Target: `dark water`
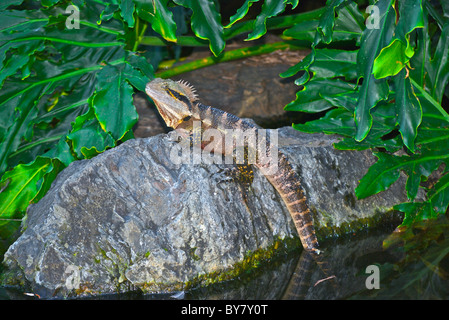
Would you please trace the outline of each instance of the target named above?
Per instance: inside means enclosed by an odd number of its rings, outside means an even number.
[[[231,281],[178,293],[143,295],[138,292],[97,297],[94,299],[189,299],[193,300],[216,299],[258,300],[301,299],[449,299],[449,222],[444,218],[432,223],[414,227],[400,235],[383,232],[363,232],[323,243],[324,252],[316,259],[305,252],[299,250],[264,263],[258,268]],[[0,300],[17,299],[38,299],[35,297],[26,295],[20,290],[0,288]],[[389,245],[387,250],[384,243]]]
[[[402,233],[392,233],[393,228],[389,226],[379,231],[363,231],[357,234],[323,243],[324,253],[315,259],[305,252],[296,252],[271,262],[256,273],[228,283],[185,292],[185,297],[191,299],[359,299],[449,299],[449,222],[444,216],[441,219],[415,226]]]

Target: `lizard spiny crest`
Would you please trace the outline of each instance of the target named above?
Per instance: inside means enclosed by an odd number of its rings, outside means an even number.
[[[198,100],[198,96],[196,93],[196,89],[190,84],[187,81],[183,80],[178,80],[177,82],[182,86],[188,98],[193,102]]]

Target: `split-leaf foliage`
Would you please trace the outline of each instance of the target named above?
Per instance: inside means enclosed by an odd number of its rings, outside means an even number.
[[[318,31],[311,40],[312,53],[301,62],[282,74],[285,78],[302,72],[295,82],[303,88],[297,93],[296,100],[287,105],[284,109],[307,112],[327,112],[319,120],[293,125],[296,129],[307,132],[336,133],[346,137],[334,145],[341,150],[359,150],[371,148],[378,160],[360,181],[355,193],[359,199],[367,197],[385,190],[398,180],[402,171],[407,175],[406,191],[409,202],[397,205],[396,209],[405,213],[403,225],[407,226],[417,220],[433,218],[446,212],[449,204],[449,115],[441,104],[449,98],[448,82],[449,76],[449,7],[445,1],[409,0],[400,1],[380,0],[363,12],[351,1],[327,1],[327,14],[315,21]],[[299,40],[305,38],[300,26],[296,26],[283,33]],[[354,47],[350,50],[338,49],[337,43],[343,40],[351,40]],[[424,189],[425,201],[416,201],[419,189]],[[437,181],[426,181],[438,169]]]
[[[442,1],[413,0],[395,1],[380,0],[374,3],[379,13],[378,28],[366,28],[366,22],[376,18],[365,13],[365,8],[349,0],[329,0],[324,8],[305,14],[280,15],[289,7],[293,9],[299,5],[299,0],[245,0],[226,24],[222,21],[218,1],[210,0],[115,0],[106,2],[98,0],[45,0],[39,1],[7,0],[0,4],[0,235],[5,236],[17,229],[30,203],[39,201],[49,189],[56,175],[73,161],[90,158],[133,137],[132,129],[138,117],[132,102],[134,91],[144,91],[145,83],[154,78],[160,60],[180,56],[182,46],[208,46],[217,62],[223,54],[227,40],[245,33],[247,41],[258,39],[270,29],[281,29],[286,43],[309,43],[313,52],[280,76],[298,76],[296,82],[300,87],[296,100],[286,106],[286,110],[309,112],[326,112],[322,118],[303,124],[294,124],[296,129],[308,132],[336,133],[345,137],[334,146],[340,149],[374,149],[378,160],[369,170],[356,190],[357,197],[363,198],[386,189],[398,179],[401,170],[408,175],[406,189],[410,202],[397,206],[405,215],[404,224],[442,214],[447,209],[449,201],[449,116],[441,105],[448,96],[449,7]],[[438,181],[427,187],[427,201],[413,202],[424,181],[439,167],[442,173]],[[245,20],[252,5],[258,1],[261,5],[255,19]]]

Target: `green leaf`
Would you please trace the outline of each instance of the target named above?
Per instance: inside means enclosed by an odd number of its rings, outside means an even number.
[[[168,8],[167,4],[169,0],[154,0],[150,1],[140,0],[136,1],[136,11],[139,17],[146,21],[150,23],[154,31],[161,35],[165,40],[173,42],[177,42],[176,33],[176,25],[173,19],[173,14]]]
[[[376,163],[370,167],[367,173],[360,181],[359,186],[354,190],[358,199],[362,199],[388,189],[400,176],[400,169],[402,165],[401,161],[405,162],[409,159],[405,159],[398,157],[393,157],[387,154],[381,153],[374,153],[378,160]]]
[[[396,101],[395,103],[397,115],[398,113],[399,130],[402,136],[404,143],[410,151],[414,152],[415,150],[414,142],[417,135],[417,129],[421,122],[422,116],[422,112],[421,105],[413,90],[409,77],[406,76],[406,70],[404,68],[399,74],[395,76],[394,80],[396,91]]]
[[[246,40],[248,41],[257,39],[264,35],[267,31],[266,26],[266,22],[268,18],[279,15],[281,13],[285,10],[285,2],[280,0],[265,0],[262,6],[261,12],[256,18],[253,31],[249,34]]]
[[[22,11],[0,12],[1,19],[8,22],[7,26],[0,27],[0,58],[3,62],[2,75],[5,79],[0,95],[0,174],[18,164],[33,161],[36,157],[52,150],[53,157],[60,157],[62,162],[69,163],[70,159],[56,153],[66,149],[60,149],[58,145],[71,130],[71,124],[77,116],[86,112],[87,99],[91,96],[96,85],[96,73],[104,67],[104,60],[112,66],[125,62],[125,51],[121,42],[116,39],[123,31],[123,23],[114,19],[102,22],[101,26],[97,26],[98,14],[103,12],[104,6],[90,1],[85,7],[80,7],[80,29],[69,29],[65,27],[66,15],[59,15],[60,11]],[[141,88],[141,82],[149,79],[133,69],[128,76]],[[145,69],[142,63],[133,58],[140,69]],[[25,81],[21,80],[24,74],[29,77]],[[19,58],[15,58],[15,53],[20,53]]]
[[[259,1],[260,0],[246,0],[244,4],[238,9],[234,15],[230,17],[230,21],[228,25],[224,26],[224,28],[229,28],[235,23],[240,20],[244,18],[248,12],[248,11],[252,4]]]
[[[18,42],[13,45],[7,45],[9,50],[16,52],[8,58],[3,61],[3,65],[1,69],[0,78],[0,88],[1,88],[5,79],[10,76],[15,74],[18,70],[22,68],[30,62],[30,56],[34,55],[38,51],[42,51],[44,48],[43,41],[38,40],[22,43]],[[26,74],[23,78],[27,77],[30,74]]]
[[[139,56],[132,54],[130,54],[127,59],[127,61],[133,68],[126,67],[126,76],[128,81],[138,90],[144,92],[146,84],[152,79],[154,78],[154,71],[152,65],[148,63],[144,57]]]
[[[53,158],[57,158],[67,166],[73,159],[64,138],[72,128],[71,122],[75,121],[76,117],[87,112],[88,108],[87,99],[92,95],[95,85],[95,75],[82,79],[76,84],[74,89],[68,94],[64,91],[48,99],[54,103],[47,105],[42,103],[37,106],[37,114],[29,123],[28,127],[33,127],[32,136],[28,140],[24,141],[18,146],[17,150],[9,155],[8,162],[11,167],[21,162],[26,163],[33,161],[38,155],[51,154]],[[46,101],[46,99],[41,99],[41,101]],[[60,145],[62,142],[66,146]]]
[[[8,158],[11,153],[17,150],[22,141],[23,137],[28,136],[29,138],[31,132],[29,126],[29,125],[36,116],[37,112],[35,105],[45,91],[44,86],[36,86],[28,90],[26,95],[17,96],[12,99],[5,99],[0,105],[2,109],[0,113],[7,116],[5,126],[0,135],[0,173],[4,172],[8,167]],[[12,112],[16,104],[16,103],[23,107],[14,114]]]
[[[307,21],[303,21],[296,24],[292,27],[284,31],[283,35],[287,37],[291,37],[298,40],[304,40],[309,42],[313,42],[315,38],[316,30],[319,24],[319,20],[318,19],[314,19],[314,20]]]
[[[121,14],[121,15],[130,28],[133,28],[135,23],[134,16],[135,5],[133,1],[134,0],[122,0],[120,4]]]
[[[109,3],[106,8],[102,11],[100,15],[100,19],[102,22],[105,21],[109,21],[114,15],[117,10],[118,12],[119,6],[119,5],[115,3]]]
[[[420,100],[422,104],[423,102],[421,101],[426,101],[428,104],[433,106],[434,108],[433,112],[438,111],[439,114],[444,118],[446,122],[449,122],[449,115],[443,108],[440,103],[439,103],[430,95],[426,92],[424,88],[419,85],[412,79],[410,79],[410,80],[414,87],[417,91],[418,92],[417,96]]]
[[[80,69],[72,72],[66,72],[56,76],[41,80],[35,79],[27,83],[23,82],[10,81],[6,82],[1,93],[2,98],[0,113],[4,115],[6,122],[2,125],[3,131],[0,127],[0,173],[15,164],[8,159],[13,153],[17,152],[28,143],[32,141],[34,121],[39,110],[47,108],[51,103],[41,98],[46,95],[51,94],[57,86],[72,88],[75,84],[80,83],[81,76],[85,79],[89,79],[87,75],[91,72],[98,70],[103,66],[99,65]],[[43,78],[50,72],[54,71],[44,63],[46,69],[43,68],[39,73]],[[70,69],[73,65],[70,63],[66,63],[60,72],[66,68]],[[21,107],[17,113],[13,114],[15,105],[20,105]],[[37,108],[36,105],[40,100],[44,103]],[[36,68],[41,66],[35,64]],[[58,138],[53,142],[57,143]],[[65,130],[69,129],[66,125]]]
[[[381,50],[379,56],[375,59],[373,69],[374,76],[378,79],[395,75],[401,71],[409,61],[414,54],[414,50],[411,45],[409,39],[409,34],[417,28],[424,28],[423,11],[421,4],[421,0],[410,0],[408,1],[404,1],[399,4],[399,20],[395,29],[393,38],[390,44]]]
[[[353,114],[342,108],[337,108],[327,112],[325,116],[319,119],[302,124],[293,124],[293,128],[300,131],[310,133],[339,134],[345,136],[352,136],[355,131],[355,127],[353,119]]]
[[[62,137],[61,137],[57,145],[52,148],[43,154],[42,157],[45,157],[53,159],[57,159],[66,167],[71,163],[76,160],[77,160],[73,155],[69,145],[68,144],[66,140],[66,136]]]
[[[393,207],[394,209],[405,213],[403,221],[401,225],[406,226],[410,226],[416,220],[423,220],[428,219],[434,216],[431,206],[430,202],[419,202],[413,203],[402,203],[397,205]]]
[[[357,56],[357,51],[350,51],[334,49],[328,49],[315,49],[314,60],[312,64],[310,60],[313,56],[309,55],[297,64],[289,68],[287,71],[280,74],[281,77],[289,77],[301,71],[306,71],[306,70],[312,74],[314,80],[319,79],[338,77],[343,77],[347,80],[351,80],[356,78],[357,74],[356,68],[357,64],[356,60]],[[305,81],[298,81],[294,82],[298,85],[302,85]],[[308,76],[305,80],[309,80]]]
[[[421,220],[433,219],[443,214],[447,211],[449,204],[449,174],[444,174],[435,185],[428,193],[428,200],[423,202],[409,203],[404,203],[394,206],[394,209],[406,213],[402,224],[404,226],[409,226],[413,224],[413,222]]]
[[[403,70],[410,59],[413,56],[414,52],[412,48],[401,41],[395,38],[390,45],[382,49],[378,57],[374,60],[373,73],[375,78],[379,79],[398,74],[402,70]]]
[[[6,11],[0,13],[0,18],[3,23],[0,27],[0,63],[1,67],[0,84],[0,88],[4,80],[26,65],[30,61],[30,57],[37,51],[43,51],[43,40],[39,39],[29,40],[22,40],[22,39],[37,34],[32,30],[42,28],[49,22],[44,14],[34,12],[29,13],[18,11]]]
[[[0,11],[2,11],[9,7],[9,6],[14,5],[19,5],[25,0],[3,0],[0,5]]]
[[[418,0],[396,1],[381,0],[374,3],[380,12],[379,29],[367,29],[354,3],[338,5],[338,1],[327,1],[326,10],[319,25],[316,17],[286,30],[283,34],[299,40],[311,41],[312,53],[296,65],[280,75],[284,77],[300,74],[295,83],[304,87],[297,93],[297,99],[285,107],[289,110],[316,112],[330,110],[321,118],[302,124],[294,124],[293,128],[306,132],[320,132],[343,135],[343,139],[333,145],[338,149],[349,150],[359,150],[378,147],[387,152],[377,152],[378,161],[370,167],[356,189],[356,196],[361,199],[386,190],[397,180],[402,172],[408,176],[405,186],[408,199],[414,200],[421,188],[427,193],[427,200],[420,203],[405,203],[394,207],[406,214],[402,225],[410,225],[413,221],[434,218],[448,210],[449,194],[449,115],[445,108],[443,95],[448,93],[449,69],[448,51],[449,45],[449,25],[441,13],[441,9],[428,2]],[[346,38],[342,29],[349,30],[346,40],[355,40],[359,49],[346,56],[336,50],[339,40]],[[434,171],[441,168],[445,169],[440,179],[434,184],[423,184]],[[336,90],[346,83],[358,83],[353,90]],[[408,155],[400,156],[393,154],[405,146],[412,152]],[[323,49],[316,46],[328,42],[332,40],[332,49]],[[315,36],[310,29],[320,26]],[[336,80],[342,81],[342,85],[333,86]],[[395,5],[400,15],[396,16]]]
[[[428,67],[431,51],[430,53],[431,38],[429,34],[429,27],[427,10],[425,6],[423,6],[423,27],[416,30],[414,35],[416,44],[415,52],[413,56],[409,61],[410,67],[409,73],[411,78],[415,80],[421,87],[425,87],[425,79],[427,72],[426,70]]]
[[[50,7],[54,5],[60,1],[61,0],[41,0],[41,3],[43,6]]]
[[[432,97],[441,104],[444,92],[444,88],[447,86],[449,78],[449,23],[447,23],[442,30],[434,55],[429,64],[426,70],[428,73],[428,79],[426,82],[426,87],[430,89]]]
[[[302,124],[293,124],[294,128],[303,132],[314,133],[322,132],[328,134],[337,134],[347,137],[334,144],[335,148],[342,150],[362,150],[374,147],[383,148],[393,152],[402,148],[402,143],[398,138],[384,139],[384,136],[391,132],[396,122],[396,114],[394,108],[391,108],[391,104],[385,103],[378,106],[376,111],[373,116],[373,125],[371,130],[366,139],[361,142],[357,142],[353,138],[356,128],[353,119],[353,112],[357,103],[358,92],[351,92],[343,95],[327,96],[323,93],[323,96],[331,105],[338,107],[327,112],[325,116],[319,119]]]
[[[431,149],[429,145],[421,149],[422,154],[415,154],[411,156],[397,156],[380,153],[374,153],[379,160],[373,165],[369,169],[366,175],[360,180],[360,184],[356,189],[356,196],[361,199],[385,190],[398,179],[400,170],[405,171],[408,176],[406,188],[409,199],[414,199],[417,193],[421,176],[427,177],[432,171],[436,170],[441,163],[449,164],[449,140],[438,141]]]
[[[449,18],[449,3],[447,1],[441,0],[439,1],[442,7],[444,13],[444,17]]]
[[[440,178],[433,188],[428,192],[428,198],[432,205],[433,210],[440,214],[444,214],[448,208],[449,202],[449,173]]]
[[[327,44],[331,42],[333,34],[333,30],[335,21],[335,9],[347,0],[331,0],[326,2],[326,10],[321,18],[317,29],[321,36],[323,42]]]
[[[316,49],[314,63],[310,66],[309,70],[313,75],[313,79],[319,79],[339,77],[343,77],[347,80],[351,80],[357,78],[357,55],[358,51],[353,51],[333,49],[328,49]]]
[[[16,219],[22,217],[31,201],[35,198],[42,186],[42,180],[44,176],[53,170],[52,160],[47,158],[38,157],[36,160],[29,164],[21,164],[17,166],[12,170],[5,173],[0,182],[3,190],[0,194],[0,219]]]
[[[51,164],[52,166],[44,175],[38,191],[36,195],[32,200],[31,202],[33,203],[37,203],[47,192],[50,188],[57,175],[67,166],[62,163],[56,159],[51,159]]]
[[[338,9],[338,15],[335,21],[335,24],[333,28],[332,41],[341,41],[356,40],[356,42],[359,46],[360,39],[365,28],[365,19],[355,2],[350,1],[345,3],[343,7],[339,6]]]
[[[372,118],[370,112],[371,109],[376,106],[378,102],[387,98],[389,91],[389,86],[385,79],[378,80],[373,77],[373,65],[374,61],[381,49],[390,43],[392,37],[395,18],[395,12],[393,8],[394,1],[390,0],[379,0],[376,5],[379,9],[380,16],[379,29],[366,29],[362,35],[361,44],[357,59],[359,77],[363,77],[363,82],[359,92],[360,92],[359,100],[355,112],[355,118],[357,129],[355,139],[359,141],[363,140],[368,134],[372,124]]]
[[[110,133],[115,140],[119,140],[134,126],[137,121],[138,116],[132,99],[133,89],[126,80],[128,79],[129,75],[133,76],[133,69],[129,64],[125,63],[117,66],[105,66],[97,75],[97,90],[92,100],[92,104],[100,124],[104,131]]]
[[[332,42],[340,41],[355,40],[359,41],[363,31],[365,29],[363,16],[360,13],[356,4],[350,2],[338,10],[338,16],[335,21],[335,25],[332,34]],[[319,18],[296,23],[295,26],[284,31],[284,36],[291,37],[295,39],[308,41],[316,45],[313,41],[318,41],[316,38],[316,30],[320,22]],[[309,66],[313,63],[315,63],[315,57],[319,52],[320,49],[313,49],[312,53],[296,65],[289,68],[287,71],[280,74],[281,77],[290,77],[301,71],[309,70]],[[352,62],[355,57],[350,56],[348,62]],[[304,83],[304,79],[302,79],[300,83],[298,80],[297,84],[300,85]],[[349,55],[357,51],[347,51]],[[317,61],[323,60],[321,56]],[[358,68],[353,68],[354,73]]]
[[[79,159],[88,159],[106,150],[115,146],[114,138],[103,130],[95,115],[93,108],[85,114],[76,118],[77,119],[73,125],[73,129],[67,138],[71,140],[73,149]]]
[[[301,85],[309,80],[308,73],[307,71],[314,60],[315,56],[315,53],[311,54],[308,55],[298,63],[296,65],[292,66],[286,71],[280,74],[280,77],[290,77],[296,74],[301,71],[306,71],[307,75],[307,77],[305,81],[295,83],[298,85]]]
[[[402,142],[397,137],[387,138],[384,137],[392,132],[395,126],[397,117],[395,110],[390,103],[383,102],[376,107],[376,111],[373,115],[373,125],[368,135],[363,141],[359,142],[353,139],[353,134],[351,137],[344,139],[340,142],[335,144],[336,149],[349,150],[360,150],[372,148],[383,148],[390,152],[394,152],[397,151],[403,147]],[[348,109],[355,107],[357,103],[357,98],[349,97],[352,100],[342,99],[342,103],[345,103],[344,107]],[[333,100],[336,106],[341,105],[342,104],[335,97]],[[346,97],[337,97],[341,99]]]
[[[293,10],[298,6],[299,2],[299,0],[286,0],[286,2],[285,0],[286,4],[290,4],[292,6],[292,10]]]
[[[223,27],[221,23],[221,15],[217,12],[214,0],[200,0],[196,1],[178,0],[174,0],[174,2],[187,8],[190,8],[193,12],[191,19],[192,30],[198,38],[208,40],[210,44],[210,50],[216,57],[222,52],[225,46],[225,42],[223,32]]]
[[[332,8],[326,8],[320,19],[318,18],[309,20],[301,21],[290,28],[284,31],[283,35],[300,40],[306,40],[311,42],[315,42],[316,30],[320,27],[319,39],[324,36],[326,42],[332,39],[333,42],[342,41],[355,40],[359,41],[363,31],[365,29],[364,18],[358,9],[356,4],[352,2],[348,2],[342,7],[338,7],[338,15],[336,18],[331,15],[335,15],[336,3],[332,3]],[[330,17],[330,20],[325,20],[325,16]]]
[[[333,107],[333,105],[324,99],[319,89],[326,88],[326,96],[335,96],[342,95],[356,90],[352,84],[336,79],[319,79],[315,80],[313,79],[306,84],[303,89],[297,92],[296,96],[296,100],[288,104],[284,109],[288,111],[317,112],[323,111]]]

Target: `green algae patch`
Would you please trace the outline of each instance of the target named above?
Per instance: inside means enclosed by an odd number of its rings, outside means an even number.
[[[187,282],[166,283],[154,282],[148,282],[138,285],[139,289],[144,293],[167,292],[173,292],[194,289],[236,279],[242,275],[249,276],[266,266],[273,261],[302,248],[299,237],[291,237],[282,239],[276,238],[270,246],[264,249],[261,248],[254,251],[247,252],[243,259],[227,269],[215,271],[208,273],[198,275]]]
[[[26,285],[26,280],[23,272],[19,269],[13,270],[8,269],[10,268],[6,268],[3,270],[1,270],[0,275],[0,286],[24,288]]]
[[[315,227],[318,240],[323,240],[331,238],[337,238],[357,233],[364,230],[381,229],[386,228],[389,230],[400,224],[403,218],[403,214],[394,210],[390,210],[385,212],[381,211],[376,212],[373,216],[356,219],[350,222],[344,222],[337,226],[333,225],[329,226],[324,223],[316,223]],[[325,216],[322,212],[321,215]]]
[[[187,290],[200,287],[205,287],[214,284],[235,279],[244,274],[250,274],[256,270],[261,268],[265,265],[278,258],[302,247],[299,237],[291,237],[282,239],[278,238],[274,240],[273,244],[264,249],[261,248],[247,253],[242,261],[236,263],[231,267],[226,270],[222,270],[200,275],[185,283],[184,290]]]

